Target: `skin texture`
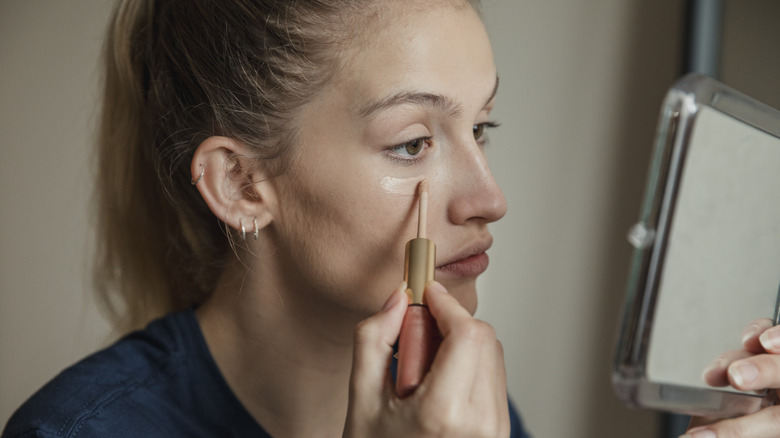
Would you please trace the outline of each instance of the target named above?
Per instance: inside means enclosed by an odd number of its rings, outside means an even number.
[[[446,436],[505,436],[509,433],[503,353],[492,326],[471,317],[477,306],[475,278],[486,266],[485,252],[493,242],[486,225],[504,216],[507,205],[487,166],[481,129],[488,121],[498,80],[489,41],[478,15],[468,6],[446,2],[420,3],[392,2],[374,13],[357,44],[345,53],[345,67],[295,118],[297,133],[284,173],[271,177],[260,169],[248,176],[242,169],[255,169],[241,156],[248,151],[241,143],[222,137],[209,137],[197,150],[191,167],[195,178],[206,168],[197,188],[215,215],[234,229],[246,228],[248,252],[225,270],[213,295],[197,311],[207,342],[225,378],[245,407],[274,436]],[[428,293],[429,307],[444,338],[430,372],[413,396],[399,400],[388,380],[387,368],[406,308],[406,295],[394,290],[403,277],[404,244],[417,233],[415,196],[386,190],[387,177],[403,181],[425,177],[430,183],[427,236],[437,243],[437,281]],[[256,220],[259,239],[251,239]],[[400,145],[422,138],[409,148]]]

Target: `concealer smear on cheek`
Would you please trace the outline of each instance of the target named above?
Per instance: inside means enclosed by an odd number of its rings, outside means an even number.
[[[398,178],[389,176],[385,176],[380,179],[380,184],[384,191],[391,194],[396,194],[413,196],[416,192],[419,184],[425,177],[421,175],[403,178]]]

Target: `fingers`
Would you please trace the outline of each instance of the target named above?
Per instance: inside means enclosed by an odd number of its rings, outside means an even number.
[[[745,347],[751,351],[766,352],[770,354],[758,354],[745,358],[735,359],[728,366],[727,370],[728,380],[731,385],[738,389],[746,391],[780,387],[780,356],[776,355],[780,352],[780,326],[771,327],[772,321],[767,319],[754,321],[745,329],[743,340]]]
[[[510,427],[503,352],[492,327],[487,323],[474,319],[468,311],[438,283],[432,282],[426,289],[428,309],[436,321],[442,340],[430,370],[413,393],[405,398],[397,397],[387,379],[387,363],[392,353],[392,345],[399,334],[407,309],[407,297],[400,290],[395,292],[382,311],[362,322],[356,330],[353,369],[350,384],[350,398],[344,436],[508,436]]]
[[[504,361],[503,348],[498,340],[484,342],[480,354],[481,359],[478,365],[479,369],[474,379],[471,392],[470,403],[471,408],[482,420],[473,436],[481,436],[500,437],[509,436],[510,432],[508,400],[506,388],[506,376]]]
[[[405,293],[406,285],[405,282],[391,295],[380,312],[359,323],[355,331],[352,374],[350,380],[350,386],[351,400],[375,400],[380,393],[385,389],[387,381],[388,364],[393,352],[393,346],[399,334],[401,325],[407,306],[408,299]]]
[[[424,382],[426,395],[433,401],[446,401],[451,404],[453,400],[467,400],[469,415],[481,419],[470,426],[474,436],[508,436],[510,428],[503,349],[492,326],[475,318],[453,297],[439,284],[433,281],[426,290],[426,294],[428,305],[442,335],[442,342],[432,365],[427,382]],[[455,407],[454,415],[462,415],[458,408],[467,408],[461,405]]]
[[[744,391],[762,390],[768,388],[776,388],[780,387],[780,356],[774,355],[763,354],[754,356],[744,359],[738,360],[729,365],[727,370],[729,383],[737,389]]]
[[[753,414],[733,419],[725,420],[712,424],[691,429],[682,437],[689,438],[730,438],[773,437],[778,436],[780,420],[780,406],[773,406],[761,410]]]
[[[773,326],[773,321],[767,318],[761,318],[753,321],[747,325],[742,334],[742,343],[745,349],[750,352],[756,354],[764,353],[764,348],[759,338],[762,334]]]
[[[780,326],[776,326],[764,330],[758,337],[761,347],[769,353],[780,354]]]
[[[480,366],[483,344],[488,342],[494,345],[496,341],[495,330],[488,324],[473,318],[469,312],[437,282],[431,282],[426,288],[427,303],[442,336],[442,341],[431,368],[429,389],[433,395],[444,399],[455,397],[470,399],[477,372],[485,372]]]
[[[746,391],[780,387],[780,335],[780,326],[768,327],[773,322],[767,319],[752,322],[746,329],[744,339],[745,346],[753,351],[759,350],[770,354],[757,354],[744,358],[735,357],[727,366],[727,372],[728,382],[737,389]]]
[[[717,387],[721,387],[729,385],[729,381],[727,371],[729,366],[734,362],[738,360],[753,356],[750,352],[743,350],[732,350],[721,355],[703,371],[702,378],[706,384]]]
[[[731,384],[729,373],[730,367],[734,362],[767,352],[772,353],[780,353],[780,326],[774,328],[772,320],[764,318],[755,320],[746,326],[742,334],[742,341],[744,350],[735,350],[724,353],[703,371],[702,378],[708,385],[721,387]],[[740,373],[736,368],[732,370],[736,379],[752,377],[752,369],[746,368]]]
[[[427,304],[436,321],[442,335],[445,336],[457,329],[459,323],[466,323],[470,320],[474,319],[470,313],[451,295],[447,291],[442,284],[436,281],[431,281],[426,285],[425,294]]]
[[[773,321],[766,319],[760,319],[752,322],[743,330],[742,339],[744,350],[727,352],[718,358],[703,374],[705,382],[714,386],[723,386],[729,384],[740,391],[759,391],[768,388],[780,388],[780,326],[773,327]],[[741,417],[714,422],[706,418],[693,418],[689,430],[684,436],[693,438],[764,437],[780,436],[780,406],[771,406],[762,409],[755,413]],[[773,391],[768,395],[775,396]],[[762,400],[756,399],[758,404]]]

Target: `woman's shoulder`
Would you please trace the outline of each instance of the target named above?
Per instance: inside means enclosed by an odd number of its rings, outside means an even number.
[[[105,349],[91,355],[66,369],[41,388],[14,413],[3,432],[3,437],[54,436],[124,436],[155,436],[166,432],[163,424],[155,424],[154,411],[167,411],[176,400],[165,397],[162,393],[173,374],[182,373],[181,363],[191,354],[194,334],[189,332],[199,329],[192,310],[171,314],[150,324],[146,329],[132,333]]]

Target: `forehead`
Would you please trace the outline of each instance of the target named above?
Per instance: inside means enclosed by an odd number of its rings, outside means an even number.
[[[389,2],[390,6],[373,14],[364,22],[365,26],[346,52],[344,65],[333,78],[331,89],[338,90],[352,111],[357,112],[368,102],[378,100],[389,94],[411,91],[420,91],[450,96],[460,101],[476,98],[481,101],[491,92],[495,82],[496,72],[489,40],[481,20],[475,10],[468,3],[436,1],[428,3],[413,2],[415,7],[404,7],[408,2]]]

